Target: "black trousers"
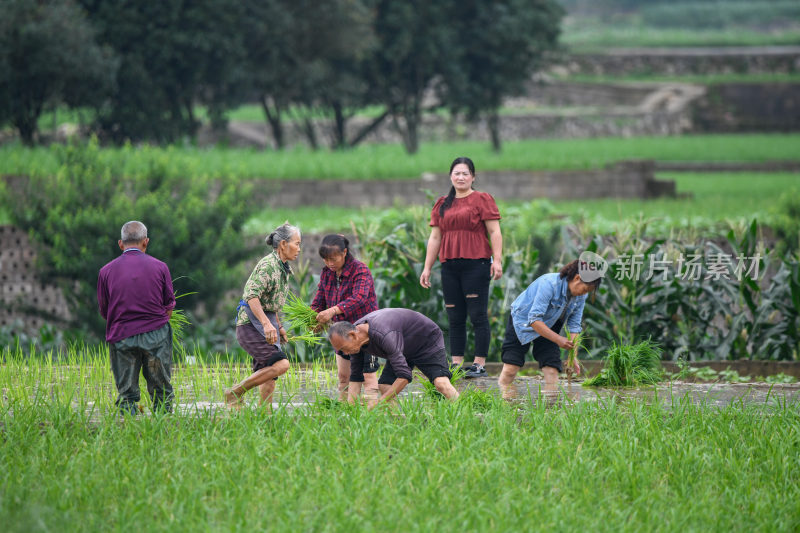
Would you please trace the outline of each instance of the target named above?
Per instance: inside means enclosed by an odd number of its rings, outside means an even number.
[[[490,332],[487,308],[488,302],[491,263],[489,259],[451,259],[442,263],[441,274],[443,293],[450,327],[449,336],[451,356],[465,356],[467,334],[466,323],[468,316],[472,324],[475,336],[475,346],[474,357],[487,357],[490,341]]]

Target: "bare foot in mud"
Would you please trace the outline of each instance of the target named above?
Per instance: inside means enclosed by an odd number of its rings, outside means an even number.
[[[234,393],[232,389],[226,389],[224,392],[225,402],[227,407],[239,410],[242,406],[242,398]]]

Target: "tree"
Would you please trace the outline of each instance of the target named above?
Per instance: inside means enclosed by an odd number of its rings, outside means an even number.
[[[248,86],[260,103],[273,136],[275,149],[282,149],[285,144],[285,136],[283,126],[283,118],[289,107],[299,81],[298,63],[292,48],[298,35],[295,30],[296,22],[286,0],[244,0],[243,7],[244,11],[240,30],[242,34],[246,52],[244,60]]]
[[[465,36],[459,40],[458,59],[449,63],[445,78],[445,100],[452,113],[464,112],[469,120],[474,120],[481,116],[486,118],[490,133],[493,148],[499,152],[501,148],[498,111],[505,97],[524,93],[526,83],[541,65],[543,54],[556,46],[563,12],[556,0],[498,0],[491,2],[479,0],[462,0],[458,6],[460,32]]]
[[[114,88],[107,105],[102,108],[98,119],[102,130],[118,143],[126,139],[167,142],[194,135],[199,124],[194,107],[203,102],[211,105],[212,116],[219,120],[225,106],[233,103],[244,52],[238,25],[242,12],[239,4],[220,0],[163,0],[158,2],[81,0],[98,32],[98,39],[114,50],[120,64]]]
[[[434,84],[448,68],[448,64],[455,59],[458,46],[460,18],[450,18],[460,4],[455,0],[438,0],[434,2],[423,0],[375,0],[375,33],[378,40],[376,52],[369,62],[366,79],[376,90],[381,102],[385,105],[402,137],[405,148],[410,153],[416,153],[419,146],[418,130],[425,107],[424,98],[436,89]],[[427,108],[439,106],[433,104]]]
[[[70,0],[4,0],[0,5],[0,123],[9,119],[18,131],[24,143],[30,145],[34,143],[39,118],[46,105],[62,102],[75,107],[95,103],[110,85],[114,72],[114,63],[108,54],[96,44],[94,32],[83,11]]]
[[[290,3],[295,22],[294,33],[302,37],[293,47],[301,74],[295,102],[298,107],[309,110],[311,116],[332,116],[331,132],[332,148],[343,148],[350,145],[346,132],[346,122],[361,108],[375,102],[374,94],[363,73],[365,61],[374,53],[377,43],[372,28],[374,15],[363,0],[333,0],[322,3],[311,0],[299,0]],[[363,129],[351,140],[357,144],[364,136]],[[310,133],[314,132],[310,122],[306,120],[306,130]],[[314,145],[316,141],[309,136],[309,142]]]
[[[96,308],[96,282],[99,268],[118,255],[119,228],[128,220],[141,220],[148,228],[151,244],[148,251],[168,264],[174,278],[183,278],[174,286],[181,294],[196,290],[196,294],[181,299],[181,305],[190,307],[202,302],[208,313],[213,313],[225,292],[241,285],[240,272],[235,268],[253,252],[246,244],[241,231],[252,205],[251,185],[197,176],[180,176],[160,162],[151,165],[147,173],[139,176],[127,176],[101,156],[96,140],[86,145],[54,146],[60,165],[58,172],[52,175],[33,175],[0,192],[0,204],[8,206],[10,218],[15,225],[29,232],[37,249],[39,271],[45,281],[59,284],[64,292],[72,313],[74,326],[101,334],[104,326]]]

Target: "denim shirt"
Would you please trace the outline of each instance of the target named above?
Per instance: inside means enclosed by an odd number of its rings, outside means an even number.
[[[570,333],[580,333],[582,316],[587,295],[577,296],[568,301],[567,294],[568,280],[560,278],[559,273],[549,273],[539,277],[521,294],[514,301],[511,306],[511,315],[515,330],[520,343],[524,345],[529,343],[541,335],[533,330],[531,324],[536,321],[541,321],[551,328],[561,316],[566,306],[565,321]]]

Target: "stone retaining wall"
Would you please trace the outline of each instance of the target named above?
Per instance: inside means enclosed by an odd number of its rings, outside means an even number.
[[[475,187],[493,195],[496,199],[507,200],[600,198],[610,197],[623,198],[645,198],[675,194],[674,182],[654,180],[654,163],[650,161],[629,161],[615,164],[601,170],[533,172],[518,171],[480,172]],[[436,196],[445,194],[450,185],[447,175],[427,175],[418,180],[290,180],[270,181],[270,186],[266,191],[264,187],[256,187],[256,194],[262,195],[257,200],[267,206],[295,207],[325,204],[347,207],[409,205],[429,205],[431,201],[424,191],[433,191]]]
[[[696,132],[788,132],[800,130],[800,83],[727,83],[711,85],[707,88],[705,97],[692,103],[692,122]]]
[[[773,46],[769,47],[713,47],[614,49],[595,54],[574,54],[565,59],[563,68],[572,73],[609,76],[644,74],[683,75],[702,75],[738,73],[753,74],[800,73],[800,46]]]

